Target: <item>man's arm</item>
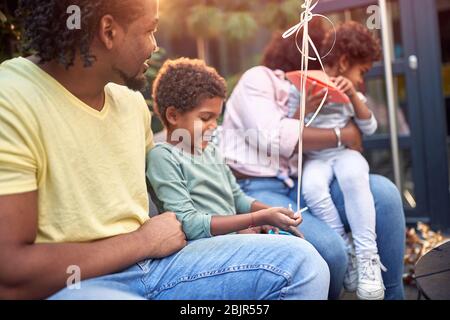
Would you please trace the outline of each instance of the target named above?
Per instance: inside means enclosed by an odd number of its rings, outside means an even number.
[[[158,258],[167,256],[179,250],[186,245],[185,237],[182,231],[181,226],[172,212],[152,219],[135,232],[89,243],[45,244],[34,244],[37,232],[38,210],[37,206],[38,192],[27,193],[0,197],[0,299],[43,299],[64,288],[70,274],[66,273],[69,266],[78,266],[81,271],[81,279],[87,279],[104,275],[119,271],[139,261],[149,258]]]

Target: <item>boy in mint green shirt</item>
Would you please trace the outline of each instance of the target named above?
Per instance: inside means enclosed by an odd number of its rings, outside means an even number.
[[[301,215],[284,208],[271,208],[245,195],[237,183],[235,178],[216,148],[210,141],[213,133],[217,127],[217,120],[221,114],[226,94],[226,85],[224,79],[218,75],[215,69],[206,66],[202,61],[183,58],[172,61],[167,61],[161,69],[154,83],[153,90],[156,111],[167,129],[167,141],[156,145],[149,153],[147,159],[147,176],[150,182],[152,197],[160,212],[170,211],[175,212],[188,239],[192,240],[237,232],[242,233],[266,233],[272,230],[278,234],[278,228],[286,230],[295,235],[301,236],[297,228],[302,220]]]

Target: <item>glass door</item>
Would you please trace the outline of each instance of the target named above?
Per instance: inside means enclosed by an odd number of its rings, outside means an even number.
[[[441,57],[442,57],[441,65],[442,71],[443,92],[445,103],[444,101],[444,106],[446,114],[447,136],[447,148],[449,156],[450,154],[450,0],[436,0],[436,5],[437,9],[440,34]],[[450,170],[450,157],[449,159],[448,166]],[[450,191],[450,185],[449,188]]]
[[[398,154],[400,165],[401,190],[407,221],[412,224],[418,221],[427,222],[437,221],[440,226],[443,217],[432,220],[437,217],[430,212],[436,208],[442,215],[443,210],[450,211],[448,200],[448,180],[441,195],[437,199],[435,192],[444,185],[436,178],[436,164],[442,171],[442,161],[448,159],[440,153],[438,145],[430,145],[430,140],[439,136],[439,126],[433,127],[429,118],[439,106],[425,103],[426,95],[431,90],[423,87],[423,80],[427,76],[423,65],[432,62],[431,55],[424,55],[420,46],[429,46],[430,39],[425,39],[426,32],[416,31],[420,24],[431,24],[432,15],[423,15],[423,7],[429,5],[430,0],[387,0],[390,41],[389,49],[394,60],[392,64],[394,79],[393,89],[395,100],[395,110],[399,145]],[[390,121],[388,109],[384,63],[380,60],[367,75],[365,92],[369,106],[378,120],[379,128],[375,135],[365,139],[365,156],[369,162],[372,173],[378,173],[395,181],[392,150],[390,136]],[[317,8],[321,13],[325,13],[335,23],[354,20],[368,26],[381,40],[381,29],[374,26],[372,16],[377,10],[378,1],[358,0],[322,0]],[[433,161],[432,157],[439,157],[438,161]],[[443,168],[448,171],[447,163]],[[442,0],[448,4],[449,0]],[[448,179],[448,172],[444,173]]]

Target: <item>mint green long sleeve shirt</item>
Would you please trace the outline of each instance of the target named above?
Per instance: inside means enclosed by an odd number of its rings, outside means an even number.
[[[189,240],[211,237],[211,218],[215,215],[231,215],[251,212],[251,206],[255,199],[247,196],[238,185],[234,176],[216,147],[211,142],[201,155],[193,155],[167,143],[162,143],[156,145],[147,155],[147,176],[151,186],[153,199],[160,212],[170,211],[176,213],[178,219],[182,224],[185,234]]]

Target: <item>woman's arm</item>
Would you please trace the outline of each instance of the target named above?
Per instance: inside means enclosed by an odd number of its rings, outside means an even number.
[[[336,147],[338,143],[337,137],[333,129],[305,128],[303,138],[303,147],[304,151],[312,151],[319,150]],[[363,151],[362,142],[362,136],[360,131],[357,125],[352,121],[350,121],[345,128],[341,129],[341,138],[342,144],[346,146],[347,148],[361,152]],[[295,151],[298,152],[298,145]]]
[[[325,149],[332,148],[336,147],[338,143],[336,134],[335,134],[334,130],[329,129],[309,128],[305,128],[303,136],[303,147],[304,151],[312,151]],[[298,152],[298,145],[295,151]]]

